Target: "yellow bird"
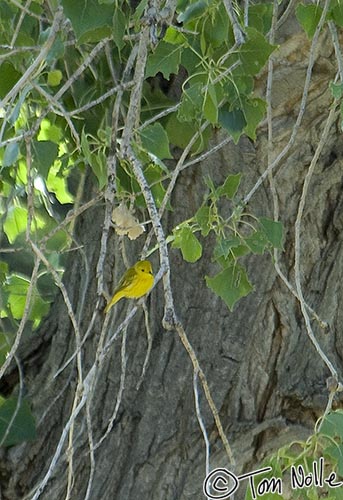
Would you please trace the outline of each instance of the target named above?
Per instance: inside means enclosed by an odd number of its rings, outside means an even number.
[[[113,305],[117,303],[122,298],[139,298],[145,295],[153,287],[154,279],[151,263],[145,260],[146,261],[139,261],[125,272],[115,290],[112,298],[107,305],[104,311],[106,314]]]

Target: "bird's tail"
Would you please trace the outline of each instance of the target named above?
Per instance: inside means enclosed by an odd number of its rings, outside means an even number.
[[[104,313],[107,314],[113,305],[114,305],[124,296],[119,292],[117,293],[116,293],[107,305],[104,310]]]

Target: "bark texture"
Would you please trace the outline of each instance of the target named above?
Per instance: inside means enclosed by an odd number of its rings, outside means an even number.
[[[205,374],[237,461],[237,472],[251,469],[268,453],[295,438],[303,439],[311,432],[316,418],[323,413],[327,400],[326,380],[329,373],[308,338],[298,303],[276,274],[271,255],[250,257],[246,262],[255,291],[240,301],[233,314],[205,285],[204,276],[214,274],[216,269],[210,259],[212,238],[205,243],[203,258],[195,264],[184,263],[178,250],[170,250],[172,279],[176,309]],[[117,417],[107,438],[95,452],[95,470],[90,498],[105,500],[200,500],[205,473],[205,445],[195,413],[192,365],[176,333],[164,331],[161,325],[163,310],[162,287],[159,283],[148,300],[149,318],[153,339],[151,356],[143,382],[137,391],[147,347],[143,313],[140,309],[128,326],[124,355],[126,362],[124,389]],[[63,299],[59,295],[34,341],[21,347],[20,356],[24,368],[28,392],[38,424],[38,440],[1,452],[1,486],[3,499],[23,498],[47,471],[62,431],[71,412],[77,379],[75,365],[71,364],[55,379],[54,374],[75,350],[75,338]],[[331,327],[326,334],[314,321],[313,326],[319,342],[340,373],[342,369],[343,343],[341,334],[342,314],[341,306],[343,263],[342,234],[342,143],[337,118],[311,181],[302,227],[301,271],[305,299]],[[327,33],[322,35],[316,55],[306,112],[294,145],[274,174],[281,221],[285,224],[285,249],[280,258],[281,267],[290,281],[294,283],[294,225],[304,179],[327,117],[331,100],[328,84],[334,77],[336,69],[331,39]],[[230,144],[201,165],[184,171],[180,177],[171,201],[174,210],[163,220],[166,234],[180,221],[194,214],[205,192],[204,174],[209,173],[216,182],[222,182],[229,173],[243,172],[242,196],[249,191],[267,165],[267,128],[262,126],[255,143],[243,138],[237,146]],[[273,158],[285,147],[298,113],[308,61],[309,41],[289,23],[276,58],[273,89],[274,141]],[[78,220],[75,237],[83,247],[89,271],[88,283],[85,262],[78,251],[70,255],[64,281],[75,309],[81,299],[82,289],[87,288],[85,312],[80,325],[83,333],[92,316],[96,299],[96,270],[104,212],[101,207],[89,211]],[[94,441],[98,441],[105,431],[116,404],[122,373],[123,334],[119,334],[102,368],[89,409]],[[71,498],[80,500],[85,497],[90,469],[86,415],[83,409],[74,425],[74,483]],[[211,467],[230,467],[203,393],[199,388],[201,411],[211,443]],[[66,497],[67,462],[65,452],[53,476],[42,493],[41,498],[59,500]],[[104,275],[109,288],[124,269],[117,237],[111,234]],[[273,206],[270,185],[268,179],[250,201],[249,210],[258,215],[273,216]],[[84,374],[93,362],[103,316],[99,313],[83,352]],[[127,304],[122,300],[113,312],[112,332],[123,316]],[[131,243],[126,246],[130,262],[135,260],[139,246]],[[264,94],[267,77],[264,73],[259,79],[259,91]],[[94,194],[90,181],[87,187],[87,199]],[[152,261],[156,271],[158,263],[154,254]],[[222,139],[215,133],[213,143]],[[244,496],[241,489],[236,498]]]

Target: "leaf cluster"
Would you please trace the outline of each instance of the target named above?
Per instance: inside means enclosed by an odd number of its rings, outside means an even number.
[[[254,479],[255,486],[265,478],[281,478],[283,484],[291,484],[290,472],[293,467],[297,472],[300,466],[308,477],[313,479],[312,484],[300,487],[301,483],[294,485],[299,487],[292,489],[292,498],[304,500],[318,500],[322,498],[333,500],[343,500],[343,491],[342,487],[332,487],[323,481],[323,487],[316,486],[313,471],[313,464],[319,471],[319,460],[323,460],[323,479],[330,477],[331,473],[335,473],[335,484],[341,482],[343,478],[343,414],[342,410],[336,410],[331,412],[325,416],[320,428],[305,441],[295,441],[281,448],[274,454],[264,461],[262,465],[271,467],[271,471],[266,474],[262,474]],[[284,497],[275,492],[269,491],[262,496],[266,500],[282,500]],[[245,500],[252,500],[252,492],[250,488],[246,489]]]

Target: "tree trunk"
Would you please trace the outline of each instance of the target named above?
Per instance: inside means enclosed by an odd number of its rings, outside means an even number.
[[[205,443],[197,418],[194,395],[192,363],[176,332],[162,329],[163,295],[160,282],[147,300],[148,319],[152,337],[152,348],[145,375],[138,389],[148,345],[143,309],[139,306],[126,331],[120,331],[98,373],[94,395],[82,408],[62,443],[63,451],[54,472],[43,489],[40,498],[57,500],[66,498],[69,459],[73,470],[71,499],[85,499],[91,473],[90,499],[108,500],[200,500],[205,476]],[[315,421],[323,413],[327,400],[326,380],[330,374],[308,337],[298,301],[278,276],[271,255],[249,257],[246,262],[255,291],[240,301],[232,313],[206,286],[204,276],[214,274],[217,268],[211,261],[212,240],[206,238],[202,259],[195,264],[184,263],[178,249],[170,249],[172,283],[176,311],[207,379],[213,398],[237,462],[235,473],[253,469],[262,458],[294,439],[302,439],[312,432]],[[19,355],[26,377],[28,394],[38,426],[38,440],[2,451],[1,466],[2,499],[24,498],[46,475],[72,411],[78,379],[75,359],[54,379],[56,372],[75,351],[75,335],[64,300],[60,293],[34,340],[22,345]],[[312,323],[317,340],[337,370],[342,368],[341,308],[339,304],[343,269],[341,206],[342,202],[341,174],[343,150],[337,115],[311,179],[301,229],[301,281],[306,302],[331,326],[328,330],[322,330],[316,321]],[[335,74],[332,43],[328,34],[323,34],[317,51],[305,114],[293,146],[273,174],[280,217],[285,227],[284,251],[279,256],[281,269],[294,285],[295,223],[304,181],[323,131],[332,99],[328,86]],[[243,199],[268,166],[266,123],[259,131],[256,143],[243,138],[237,146],[231,143],[201,164],[187,169],[181,174],[171,201],[173,208],[163,220],[167,235],[177,223],[193,215],[201,203],[206,189],[202,176],[209,172],[215,182],[223,182],[229,173],[244,172],[240,192]],[[275,60],[273,87],[273,160],[286,146],[298,115],[307,68],[310,42],[290,24]],[[91,320],[96,302],[96,273],[104,215],[103,206],[97,206],[79,216],[74,238],[81,249],[70,253],[64,280],[73,307],[76,312],[86,294],[79,330],[84,337]],[[124,268],[120,245],[125,245],[130,265],[136,260],[141,243],[123,242],[112,231],[103,276],[110,292]],[[211,444],[210,467],[231,467],[198,379],[200,410]],[[82,350],[83,380],[94,361],[104,316],[100,309]],[[249,202],[248,210],[257,215],[273,217],[273,200],[270,179],[266,179]],[[108,335],[112,335],[132,304],[123,299],[113,309]],[[95,452],[93,469],[91,464],[89,435],[96,444],[105,433],[118,401],[119,406],[111,431]],[[88,178],[84,198],[95,197],[96,188]],[[266,77],[263,73],[258,82],[261,95],[265,93]],[[7,377],[8,384],[13,386],[17,371],[14,367]],[[155,272],[159,269],[156,252],[151,259]],[[218,132],[212,139],[213,145],[223,137]],[[244,498],[243,486],[235,498]]]

